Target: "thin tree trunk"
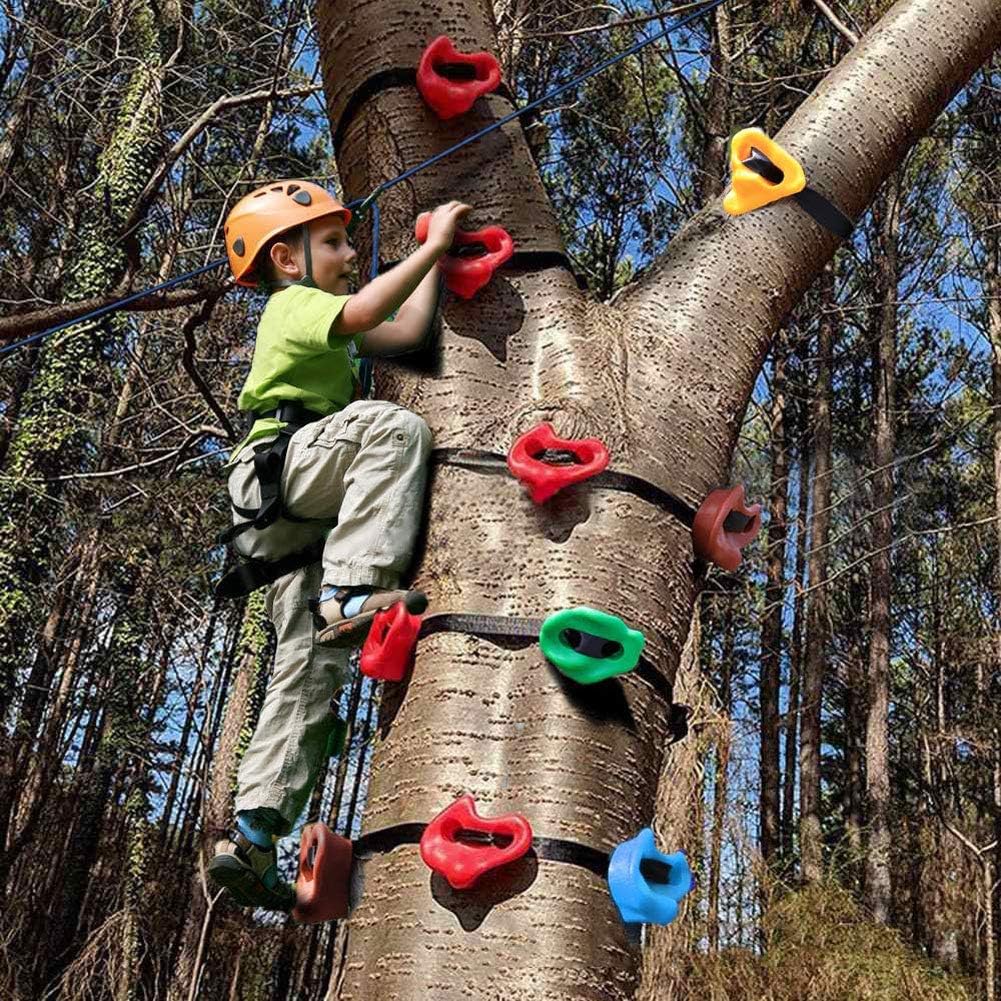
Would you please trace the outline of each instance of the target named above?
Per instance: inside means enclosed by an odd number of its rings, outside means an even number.
[[[852,881],[857,880],[860,873],[860,866],[855,862],[863,857],[863,837],[865,790],[864,757],[862,752],[861,723],[865,707],[865,671],[863,665],[864,652],[858,635],[849,642],[844,695],[845,767],[845,829],[852,860],[850,868]],[[860,631],[864,626],[860,621],[857,625]]]
[[[270,668],[270,645],[263,624],[266,620],[264,605],[265,591],[259,590],[252,593],[247,600],[238,647],[239,665],[233,686],[229,691],[219,744],[211,761],[211,778],[203,803],[199,859],[193,873],[187,915],[178,956],[168,990],[169,1001],[184,1001],[195,997],[213,925],[214,902],[219,894],[207,881],[204,864],[214,845],[214,841],[231,824],[235,779],[245,737],[252,732],[260,708],[254,704]]]
[[[730,66],[732,53],[731,18],[728,6],[724,4],[713,11],[713,28],[703,126],[705,131],[699,168],[693,179],[699,205],[704,205],[721,193],[726,182],[728,140],[731,134],[731,103],[732,83]]]
[[[893,461],[895,449],[895,387],[898,266],[897,245],[899,227],[900,181],[894,174],[877,204],[879,291],[881,306],[873,370],[872,507],[870,546],[870,651],[868,675],[869,700],[866,730],[866,783],[868,840],[865,867],[867,904],[874,920],[881,924],[889,923],[891,902],[890,768],[888,730],[891,617],[893,517]]]
[[[730,731],[720,733],[714,747],[715,756],[713,810],[713,816],[708,877],[709,882],[708,895],[707,933],[709,953],[714,954],[719,951],[721,923],[720,906],[720,895],[722,848],[726,832],[730,748],[731,744]],[[723,717],[728,726],[732,710],[732,690],[731,683],[735,640],[733,618],[733,592],[727,594],[727,607],[723,630],[724,637],[721,666],[720,698]]]
[[[653,827],[658,845],[668,852],[683,851],[695,873],[702,870],[704,830],[705,764],[711,750],[709,743],[719,727],[710,725],[691,730],[686,740],[673,746],[666,754],[655,807]],[[637,1001],[673,1001],[683,995],[684,984],[677,975],[683,956],[689,953],[702,936],[700,908],[697,894],[691,894],[682,910],[683,916],[670,928],[649,927],[645,933],[641,984],[636,996]],[[703,678],[700,664],[701,618],[697,607],[680,661],[675,700],[692,707],[694,719],[710,721],[719,717],[718,695]]]
[[[831,390],[833,346],[833,321],[831,312],[824,312],[818,325],[817,372],[812,408],[812,448],[814,467],[812,483],[808,568],[810,590],[806,598],[807,612],[806,654],[801,694],[800,795],[800,842],[802,877],[807,882],[818,882],[823,876],[823,846],[820,785],[821,715],[828,624],[826,580],[827,576],[831,494]],[[826,303],[834,299],[834,269],[830,265],[824,268],[821,300]]]
[[[786,401],[785,390],[788,343],[788,328],[779,334],[775,343],[769,438],[771,445],[771,483],[766,551],[765,613],[762,618],[760,635],[761,661],[759,690],[760,708],[759,809],[761,854],[766,864],[773,863],[780,847],[779,798],[780,778],[779,733],[779,693],[781,682],[781,662],[783,641],[784,577],[788,482],[788,458],[784,430]]]
[[[797,516],[795,586],[792,639],[790,650],[789,690],[785,729],[785,771],[783,777],[782,828],[782,849],[786,876],[792,873],[794,865],[794,841],[796,825],[795,810],[795,795],[797,776],[799,725],[801,713],[801,685],[803,668],[804,600],[808,519],[808,494],[810,454],[806,444],[808,421],[806,407],[801,407],[803,427],[799,430],[798,507]],[[799,392],[805,394],[805,388],[799,386]]]
[[[984,287],[987,310],[987,332],[991,350],[993,429],[992,441],[994,486],[994,528],[996,551],[1001,555],[1001,137],[1001,77],[999,61],[996,56],[978,89],[976,107],[981,141],[975,145],[985,159],[980,169],[984,187],[982,206],[984,217],[980,238],[984,245]],[[994,848],[993,875],[1001,874],[1001,730],[995,722],[991,730],[994,757],[993,766]],[[993,1001],[1001,986],[996,958],[1000,931],[996,917],[1001,910],[1001,879],[995,878],[991,905],[994,933],[988,936],[986,981],[989,1001]],[[993,670],[995,677],[1001,677],[1001,613],[995,617],[993,652]],[[1001,610],[1001,558],[997,560],[994,588],[995,609]],[[981,711],[984,719],[996,713],[996,700],[982,698]]]

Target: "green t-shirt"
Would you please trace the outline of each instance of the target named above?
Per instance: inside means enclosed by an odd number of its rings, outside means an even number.
[[[360,380],[360,361],[358,356],[363,334],[348,336],[334,334],[331,328],[348,298],[305,286],[293,285],[271,295],[260,319],[250,372],[238,399],[238,410],[258,412],[274,409],[280,400],[294,400],[310,410],[327,415],[343,408],[353,399],[355,387]],[[229,467],[248,443],[275,433],[287,423],[273,417],[256,420],[246,438],[232,451],[224,469]]]

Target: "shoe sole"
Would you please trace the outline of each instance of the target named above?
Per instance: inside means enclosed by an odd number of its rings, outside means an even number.
[[[364,644],[376,615],[386,608],[380,608],[373,611],[361,613],[353,618],[335,624],[318,631],[316,638],[317,645],[339,648],[360,646]],[[422,591],[409,591],[402,600],[410,614],[421,614],[426,610],[428,602],[426,596]]]
[[[286,900],[263,887],[256,875],[231,857],[223,855],[214,857],[208,864],[208,874],[216,884],[227,889],[236,902],[243,906],[260,907],[275,910],[291,910],[295,903],[294,895]]]

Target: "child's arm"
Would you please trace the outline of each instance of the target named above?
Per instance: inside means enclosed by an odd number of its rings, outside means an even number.
[[[426,242],[394,268],[375,278],[354,295],[350,296],[333,325],[332,334],[350,336],[363,331],[371,331],[408,300],[452,243],[456,225],[460,217],[469,212],[471,207],[455,200],[435,209],[431,218]]]
[[[364,333],[360,349],[361,354],[367,356],[389,356],[414,350],[422,344],[431,326],[438,301],[440,276],[438,268],[434,266],[423,279],[411,295],[400,307],[394,319],[385,321]]]

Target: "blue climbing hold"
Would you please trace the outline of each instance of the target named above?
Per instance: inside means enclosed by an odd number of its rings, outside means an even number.
[[[609,890],[625,924],[641,923],[667,925],[676,918],[680,901],[692,889],[694,882],[685,855],[681,852],[664,855],[657,850],[652,829],[648,827],[643,829],[637,836],[617,846],[611,855],[608,871]]]

